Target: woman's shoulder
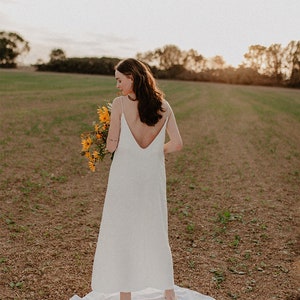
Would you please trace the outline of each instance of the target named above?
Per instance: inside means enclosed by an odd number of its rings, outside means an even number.
[[[114,104],[121,104],[123,97],[124,96],[117,96],[119,97],[114,98],[112,102]]]
[[[169,104],[167,100],[165,99],[163,99],[161,100],[162,104],[162,108],[164,108],[165,109],[169,107]]]
[[[165,113],[169,114],[171,110],[171,107],[169,103],[166,99],[163,99],[162,102],[162,107]]]
[[[112,102],[113,107],[117,107],[121,108],[123,104],[123,100],[124,96],[119,96],[115,98],[114,99]]]
[[[115,98],[114,98],[112,102],[112,109],[116,112],[121,113],[122,111],[122,100],[123,96],[119,96]]]

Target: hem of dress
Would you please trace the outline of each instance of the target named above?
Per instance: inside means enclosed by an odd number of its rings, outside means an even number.
[[[174,289],[177,300],[216,300],[210,296],[202,294],[196,291],[185,288],[180,287],[175,285]],[[132,300],[164,300],[164,290],[161,290],[152,288],[148,288],[143,290],[134,292],[131,293]],[[93,291],[88,294],[82,298],[75,294],[70,300],[119,300],[120,296],[119,297],[119,292],[109,294],[107,293],[102,293]]]

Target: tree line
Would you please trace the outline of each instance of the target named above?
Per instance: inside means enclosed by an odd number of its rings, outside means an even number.
[[[181,49],[175,45],[166,45],[160,48],[142,53],[137,53],[136,58],[148,64],[156,78],[216,82],[235,84],[257,85],[280,86],[295,87],[300,88],[300,41],[291,41],[288,45],[284,46],[280,44],[273,44],[269,46],[256,45],[252,45],[248,48],[248,52],[244,54],[244,59],[237,68],[227,65],[223,57],[218,55],[211,58],[206,58],[193,49],[186,51]],[[58,48],[51,51],[49,57],[49,61],[45,63],[40,60],[34,65],[37,71],[46,71],[80,73],[114,75],[114,67],[120,60],[120,58],[108,57],[67,57],[63,49]],[[19,35],[15,33],[0,32],[0,67],[17,67],[16,62],[16,58],[20,55],[30,51],[29,43]]]
[[[170,78],[186,80],[194,80],[241,84],[269,85],[276,86],[300,87],[300,41],[292,41],[285,47],[280,44],[273,44],[269,46],[253,45],[248,48],[248,52],[244,54],[244,61],[236,68],[227,65],[222,56],[217,56],[210,58],[206,58],[193,49],[184,52],[174,45],[169,45],[155,50],[137,54],[137,58],[149,64],[158,78]]]
[[[99,58],[95,57],[89,57],[77,58],[75,57],[67,58],[64,51],[61,49],[53,49],[50,54],[50,59],[48,63],[43,63],[39,61],[34,65],[38,71],[62,72],[69,73],[97,74],[106,75],[113,75],[115,66],[120,60],[119,58],[103,57]]]

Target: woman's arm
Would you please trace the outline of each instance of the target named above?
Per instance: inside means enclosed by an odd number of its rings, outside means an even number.
[[[164,153],[170,153],[174,152],[179,151],[181,150],[183,146],[183,142],[178,128],[174,114],[170,106],[169,105],[170,112],[169,119],[167,125],[167,132],[170,140],[166,143],[164,145]]]
[[[116,150],[118,145],[120,132],[121,111],[121,99],[119,98],[115,98],[112,104],[112,108],[110,118],[110,124],[106,145],[106,150],[112,153]]]

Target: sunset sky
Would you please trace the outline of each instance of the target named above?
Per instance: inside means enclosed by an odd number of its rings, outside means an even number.
[[[103,56],[118,57],[122,58],[135,56],[137,52],[144,52],[171,44],[178,46],[182,50],[194,49],[207,58],[221,54],[227,63],[236,66],[243,61],[243,56],[250,45],[258,44],[268,46],[274,43],[280,43],[285,46],[292,40],[300,40],[300,20],[299,16],[300,4],[299,0],[175,0],[0,0],[0,31],[6,31],[17,32],[30,43],[31,51],[22,61],[27,64],[36,62],[38,58],[48,61],[51,50],[55,48],[62,48],[68,57]]]

